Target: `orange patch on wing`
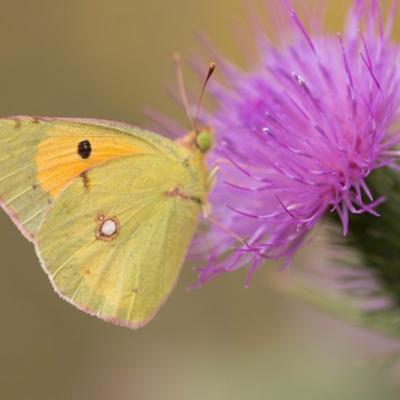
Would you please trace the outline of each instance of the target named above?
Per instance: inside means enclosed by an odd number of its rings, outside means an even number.
[[[43,189],[50,194],[53,198],[57,197],[67,184],[73,179],[89,169],[104,163],[110,160],[132,155],[137,154],[144,154],[144,150],[137,146],[132,145],[132,141],[125,137],[95,135],[85,132],[67,132],[64,134],[54,134],[54,136],[45,138],[39,144],[36,157],[37,181]],[[83,159],[78,153],[78,146],[80,142],[85,140],[89,140],[91,147],[91,151],[90,155],[87,159]]]

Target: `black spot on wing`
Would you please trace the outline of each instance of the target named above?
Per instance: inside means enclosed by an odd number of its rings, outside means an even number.
[[[87,140],[82,140],[78,145],[77,151],[79,155],[82,159],[87,159],[90,157],[92,150],[90,142]]]

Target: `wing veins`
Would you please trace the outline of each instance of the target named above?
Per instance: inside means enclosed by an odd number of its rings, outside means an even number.
[[[95,238],[87,243],[87,244],[80,248],[72,255],[65,261],[63,263],[55,272],[53,276],[52,274],[53,280],[60,273],[63,268],[82,251],[83,251],[89,246],[98,240],[99,239]],[[125,221],[121,223],[121,227],[125,224],[132,218],[141,210],[147,206],[148,205],[140,207],[140,208],[132,215]],[[57,242],[41,250],[41,253],[45,252],[48,249],[54,245],[57,245]],[[57,230],[61,229],[58,225]],[[67,222],[70,223],[73,219]],[[64,224],[60,227],[62,227],[67,224]],[[123,241],[120,245],[124,243]],[[134,206],[130,207],[133,208]]]
[[[132,291],[130,303],[128,310],[127,317],[128,322],[129,321],[131,321],[133,308],[134,305],[137,297],[137,293],[133,292]],[[135,287],[138,287],[140,272],[140,271],[138,268],[136,272]],[[151,241],[149,240],[147,241],[147,245],[146,247],[148,248]],[[153,229],[153,231],[152,238],[154,235],[154,233],[156,229]],[[157,214],[159,212],[161,208],[157,210]]]
[[[121,273],[120,281],[118,287],[118,294],[119,292],[117,307],[116,305],[116,310],[119,310],[122,299],[122,294],[123,290],[122,289],[124,281],[122,274]],[[148,215],[147,215],[140,224],[135,230],[131,236],[139,231],[142,226],[146,223],[148,219]],[[162,208],[158,206],[163,203],[160,201],[155,205],[156,209],[156,210],[157,215]],[[135,271],[136,273],[136,284],[137,286],[139,272],[138,268],[137,267]],[[136,293],[132,292],[131,297],[132,295],[135,299],[136,297]],[[151,241],[147,241],[146,246],[147,247],[149,246],[150,242]],[[130,255],[128,252],[126,259],[127,260]]]

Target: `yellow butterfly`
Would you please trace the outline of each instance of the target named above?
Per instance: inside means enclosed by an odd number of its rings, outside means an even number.
[[[176,141],[125,124],[98,120],[18,117],[0,119],[0,194],[2,207],[28,240],[33,242],[38,256],[56,291],[60,296],[80,309],[107,321],[132,328],[140,328],[151,319],[173,289],[190,242],[195,232],[199,214],[206,207],[210,178],[205,161],[205,154],[212,146],[212,132],[208,129],[197,129]]]

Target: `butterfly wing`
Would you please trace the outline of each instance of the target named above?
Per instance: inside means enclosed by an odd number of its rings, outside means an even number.
[[[49,118],[13,117],[0,120],[0,204],[26,237],[33,242],[49,205],[74,178],[80,175],[85,179],[85,171],[114,159],[135,155],[148,154],[168,150],[168,140],[137,128],[106,121],[53,119]]]
[[[48,273],[55,289],[62,297],[84,311],[108,321],[133,328],[140,327],[152,318],[173,288],[197,223],[198,215],[206,195],[201,177],[196,175],[199,171],[191,169],[183,162],[159,153],[144,155],[140,158],[134,156],[112,161],[87,172],[87,185],[78,177],[64,190],[50,207],[39,233],[36,248],[44,268]]]

